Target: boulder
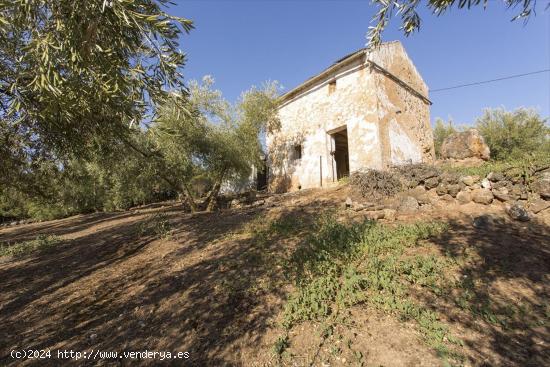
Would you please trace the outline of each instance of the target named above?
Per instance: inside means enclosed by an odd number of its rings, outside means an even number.
[[[463,132],[459,132],[452,134],[443,141],[441,148],[441,154],[444,159],[455,159],[478,158],[485,160],[490,159],[490,150],[478,130],[474,129],[470,129]]]
[[[452,197],[456,197],[458,193],[459,193],[461,189],[460,185],[456,184],[452,184],[447,186],[448,192],[448,194],[452,196]]]
[[[550,200],[550,171],[545,171],[535,179],[535,181],[532,186],[533,187],[533,191],[539,194],[542,199],[546,200]]]
[[[345,201],[344,205],[346,209],[352,208],[353,204],[353,202],[351,198],[349,197],[347,197]]]
[[[454,202],[454,197],[449,194],[445,194],[440,197],[440,200],[450,203]]]
[[[477,180],[475,176],[463,176],[458,180],[467,186],[472,186]]]
[[[466,204],[470,202],[471,200],[471,195],[469,192],[461,191],[456,196],[457,201],[461,204]]]
[[[492,189],[509,188],[513,187],[512,186],[512,183],[508,181],[504,180],[496,182],[492,182]]]
[[[426,204],[430,202],[425,188],[422,186],[418,186],[408,191],[408,195],[411,196],[416,199],[419,204]]]
[[[419,207],[419,203],[418,202],[414,197],[410,196],[405,196],[401,201],[399,205],[399,211],[400,211],[404,213],[413,213],[417,211]]]
[[[527,191],[528,191],[526,186],[522,184],[518,184],[513,186],[509,193],[514,199],[527,199],[528,195]]]
[[[396,216],[396,210],[392,209],[383,209],[384,219],[391,221],[395,220]]]
[[[481,187],[485,189],[490,189],[492,188],[492,184],[491,181],[490,181],[486,178],[484,178],[481,182]]]
[[[505,202],[514,200],[514,197],[510,195],[508,189],[506,188],[501,188],[492,191],[494,197],[500,201]]]
[[[424,183],[425,188],[429,190],[430,189],[437,187],[439,184],[439,178],[437,177],[433,177],[425,180]]]
[[[487,179],[492,182],[497,182],[505,180],[505,176],[502,173],[498,172],[491,172],[487,175]]]
[[[550,208],[550,201],[542,200],[540,199],[533,202],[529,205],[529,210],[536,214],[543,210]]]
[[[525,222],[530,220],[529,214],[528,213],[522,205],[518,203],[515,203],[507,207],[506,210],[507,213],[512,219]]]
[[[440,175],[440,181],[445,184],[458,184],[460,176],[456,174],[448,172],[444,172],[444,173]]]
[[[477,203],[487,205],[491,203],[492,203],[494,197],[492,192],[488,189],[480,188],[482,189],[476,189],[472,191],[472,200]]]
[[[448,189],[447,185],[443,184],[439,184],[436,189],[436,193],[440,196],[444,195],[448,193]]]

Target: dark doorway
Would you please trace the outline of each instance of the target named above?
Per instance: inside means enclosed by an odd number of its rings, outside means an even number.
[[[267,160],[264,158],[261,166],[259,168],[258,166],[256,181],[256,186],[257,184],[256,190],[259,191],[267,190],[268,178]]]
[[[338,180],[344,177],[349,176],[349,161],[348,144],[347,129],[345,126],[344,128],[331,134],[333,141],[333,154],[335,165],[336,177]]]

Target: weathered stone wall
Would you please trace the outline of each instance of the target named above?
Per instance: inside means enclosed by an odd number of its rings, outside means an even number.
[[[380,168],[381,164],[376,121],[376,96],[371,76],[362,59],[331,75],[326,80],[297,98],[283,105],[279,111],[281,127],[277,133],[267,137],[271,183],[270,187],[275,191],[282,191],[302,188],[317,187],[331,183],[336,179],[331,154],[330,135],[326,132],[347,125],[350,169],[352,171],[366,165]],[[302,158],[298,160],[293,159],[293,147],[299,143],[302,147]],[[336,89],[329,95],[329,82],[336,78]]]
[[[429,102],[421,98],[409,89],[401,85],[397,81],[377,70],[375,77],[379,107],[379,127],[381,138],[382,151],[385,168],[391,165],[398,165],[408,163],[432,162],[435,156],[429,112]],[[423,96],[428,97],[428,89],[400,42],[392,42],[368,54],[367,59],[377,64]]]
[[[349,62],[344,63],[293,98],[284,102],[279,109],[281,127],[278,132],[268,135],[266,140],[268,149],[270,173],[270,190],[277,192],[330,185],[336,181],[336,168],[331,153],[331,142],[330,131],[345,126],[347,130],[350,173],[365,167],[383,169],[392,163],[430,161],[433,157],[433,145],[429,123],[429,107],[417,97],[400,91],[399,86],[371,67],[367,59],[375,56],[377,61],[398,73],[404,71],[409,81],[419,85],[419,92],[427,96],[427,88],[410,62],[399,43],[390,43],[382,46],[374,55],[363,53]],[[302,159],[294,159],[294,148],[297,144],[302,146]],[[330,86],[331,81],[336,81],[336,88]],[[424,130],[428,128],[429,140]]]
[[[349,197],[346,199],[345,206],[354,210],[374,212],[368,216],[374,219],[388,219],[387,214],[392,218],[397,214],[414,214],[419,211],[427,211],[438,209],[479,212],[475,205],[502,207],[513,220],[528,221],[536,218],[544,221],[550,207],[550,169],[543,166],[533,166],[528,169],[533,173],[525,177],[523,168],[511,167],[502,172],[491,172],[484,177],[475,175],[461,175],[452,171],[446,171],[434,166],[422,164],[415,164],[396,167],[386,171],[367,170],[354,173],[351,178],[352,196],[356,193],[353,200]],[[478,220],[487,220],[482,216],[474,220],[474,226],[479,225]]]

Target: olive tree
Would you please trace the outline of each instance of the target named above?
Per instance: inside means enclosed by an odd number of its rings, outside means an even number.
[[[189,96],[185,109],[179,109],[176,105],[169,103],[161,108],[158,117],[151,126],[150,132],[155,143],[155,150],[162,156],[168,170],[172,170],[171,176],[182,194],[186,196],[192,210],[196,210],[189,183],[194,175],[207,173],[213,183],[213,187],[205,202],[206,210],[213,210],[221,187],[225,181],[245,177],[250,174],[252,167],[261,163],[262,148],[259,140],[260,134],[268,129],[276,128],[277,124],[276,112],[277,106],[277,82],[267,83],[261,88],[254,87],[244,93],[236,104],[232,105],[225,100],[220,91],[213,88],[213,78],[205,77],[201,83],[194,81],[189,82]]]
[[[397,16],[401,17],[401,28],[406,36],[410,35],[421,28],[421,19],[418,13],[418,7],[425,5],[436,16],[442,15],[455,6],[460,9],[480,6],[487,7],[489,4],[489,0],[429,0],[422,2],[419,0],[370,0],[379,9],[372,19],[373,26],[369,27],[368,38],[369,46],[376,47],[381,43],[382,34],[388,23],[392,17]],[[501,3],[508,8],[513,8],[518,7],[519,11],[511,20],[526,19],[534,13],[536,4],[536,0],[500,0]]]
[[[542,155],[548,159],[550,156],[550,128],[547,123],[548,120],[540,116],[538,112],[532,109],[520,108],[514,111],[508,111],[500,108],[498,109],[486,109],[483,115],[476,120],[476,127],[484,138],[490,149],[492,158],[498,160],[502,160],[520,158],[529,154]]]
[[[1,139],[10,145],[2,151],[1,169],[17,173],[17,167],[44,155],[53,159],[71,155],[83,157],[91,153],[108,149],[127,137],[132,127],[139,123],[175,90],[182,100],[186,94],[181,71],[186,57],[179,49],[179,36],[193,27],[191,21],[169,15],[164,9],[169,0],[93,0],[83,1],[61,0],[2,0],[0,4],[0,127]],[[28,170],[25,166],[18,171]]]

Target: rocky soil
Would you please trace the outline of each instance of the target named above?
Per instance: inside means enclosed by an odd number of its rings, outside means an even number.
[[[461,266],[461,272],[454,275],[461,287],[448,298],[430,298],[420,287],[415,296],[438,312],[456,337],[460,339],[465,366],[541,366],[550,364],[549,303],[550,236],[549,171],[540,171],[528,184],[495,172],[484,177],[449,174],[428,166],[396,172],[389,185],[365,178],[361,189],[353,185],[276,195],[259,194],[235,199],[230,208],[213,213],[187,214],[178,204],[166,203],[124,212],[82,215],[55,221],[14,225],[0,229],[0,245],[8,245],[46,235],[59,236],[60,245],[20,258],[3,258],[0,262],[0,364],[5,365],[106,365],[110,366],[159,365],[160,361],[113,359],[78,361],[11,359],[8,353],[15,348],[121,351],[158,350],[190,353],[190,360],[161,362],[168,365],[221,366],[356,366],[359,351],[364,365],[411,366],[439,366],[442,362],[435,351],[425,344],[415,325],[359,305],[350,309],[353,325],[339,325],[333,337],[321,340],[323,326],[312,321],[294,328],[289,335],[291,346],[282,362],[273,351],[281,334],[280,315],[292,289],[281,261],[291,256],[307,236],[312,218],[327,210],[337,212],[344,223],[372,219],[391,225],[420,221],[438,221],[448,223],[448,231],[412,249],[418,253],[445,256]],[[303,223],[297,234],[264,238],[260,229],[282,221]],[[161,229],[170,229],[160,237],[153,219],[162,218]],[[478,309],[459,308],[463,300],[480,305]],[[352,345],[354,352],[348,352],[347,345]]]

